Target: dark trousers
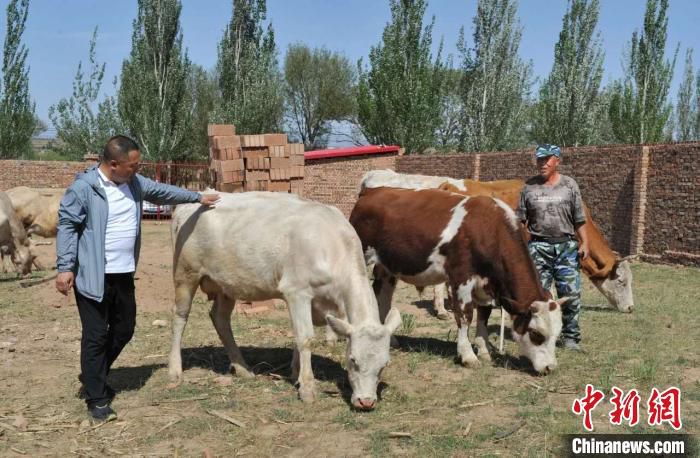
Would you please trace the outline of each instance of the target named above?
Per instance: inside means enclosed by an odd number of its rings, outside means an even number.
[[[102,302],[90,299],[82,295],[75,289],[76,300],[82,325],[81,354],[81,372],[80,379],[84,386],[87,406],[102,405],[108,402],[109,398],[106,392],[106,380],[111,366],[133,335],[135,326],[136,308],[134,289],[134,273],[105,274],[105,290]]]

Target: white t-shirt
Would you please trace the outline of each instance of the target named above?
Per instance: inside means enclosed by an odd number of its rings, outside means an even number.
[[[127,183],[118,185],[108,179],[98,167],[101,185],[106,194],[108,202],[108,216],[105,241],[105,256],[106,260],[105,273],[120,273],[135,272],[134,250],[137,233],[137,206]]]

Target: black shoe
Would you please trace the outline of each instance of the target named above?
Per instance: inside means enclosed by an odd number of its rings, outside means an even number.
[[[106,422],[118,419],[115,411],[111,407],[108,403],[103,405],[93,405],[92,407],[88,407],[88,413],[91,418],[95,421],[100,422]]]
[[[106,384],[105,391],[110,402],[114,399],[116,395],[116,391],[110,386]],[[81,385],[81,386],[77,394],[78,398],[83,400],[86,399],[87,393],[86,395],[86,390],[84,385]]]

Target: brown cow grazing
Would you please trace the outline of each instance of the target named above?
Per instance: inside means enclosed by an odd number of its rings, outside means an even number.
[[[555,343],[561,330],[561,305],[567,298],[554,302],[542,288],[534,265],[528,254],[523,227],[519,224],[513,211],[501,201],[487,197],[466,197],[433,189],[413,190],[381,187],[362,190],[350,217],[351,222],[361,239],[366,260],[375,264],[373,285],[382,319],[388,314],[397,279],[421,287],[447,282],[452,293],[454,315],[459,329],[457,349],[462,364],[471,367],[480,365],[468,339],[468,329],[473,317],[473,309],[477,307],[477,336],[475,340],[481,360],[489,361],[487,323],[492,298],[497,297],[507,303],[505,307],[513,320],[513,336],[520,346],[522,354],[528,358],[537,372],[546,373],[556,368]]]
[[[629,261],[633,256],[621,258],[612,251],[599,228],[592,219],[590,212],[584,203],[584,209],[586,217],[586,225],[590,254],[586,259],[581,261],[581,267],[585,274],[610,303],[620,311],[628,314],[633,311],[632,273]],[[485,195],[501,199],[513,209],[518,206],[521,191],[525,183],[520,180],[502,180],[490,182],[482,182],[464,179],[463,181],[467,191],[460,190],[450,182],[443,183],[439,189],[470,196]]]

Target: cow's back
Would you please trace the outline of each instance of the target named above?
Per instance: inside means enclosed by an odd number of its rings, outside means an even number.
[[[366,189],[361,193],[350,216],[350,222],[357,232],[362,242],[365,254],[373,250],[384,265],[391,270],[407,275],[413,275],[426,269],[429,256],[440,240],[441,234],[450,221],[453,209],[463,201],[464,197],[434,189],[420,191],[385,187],[380,188]]]
[[[198,204],[179,205],[173,215],[174,271],[176,278],[191,271],[198,271],[218,284],[230,288],[230,294],[236,297],[255,300],[268,294],[263,292],[283,289],[290,284],[329,283],[338,278],[364,271],[359,240],[348,222],[336,208],[305,200],[291,194],[256,192],[231,194],[221,193],[222,198],[215,208],[207,209]]]

